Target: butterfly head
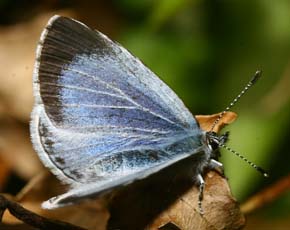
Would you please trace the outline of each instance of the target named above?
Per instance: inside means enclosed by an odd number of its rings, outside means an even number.
[[[223,145],[228,141],[229,133],[230,132],[227,132],[221,135],[219,135],[215,132],[211,131],[210,132],[206,132],[205,136],[206,144],[211,151],[214,152],[219,149],[219,147]]]

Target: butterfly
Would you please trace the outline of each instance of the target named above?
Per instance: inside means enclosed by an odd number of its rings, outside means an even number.
[[[243,91],[219,117],[213,124],[210,132],[202,131],[197,121],[174,92],[139,60],[120,45],[114,42],[100,32],[91,29],[82,23],[72,19],[56,15],[51,18],[43,31],[37,48],[33,79],[34,96],[35,100],[30,127],[32,143],[42,162],[64,183],[70,184],[71,188],[68,192],[50,199],[42,204],[43,208],[51,209],[73,204],[85,198],[97,196],[113,189],[147,177],[187,157],[196,157],[196,164],[192,166],[194,170],[194,176],[200,187],[199,208],[202,213],[201,203],[204,186],[203,173],[206,168],[222,167],[221,163],[215,160],[217,150],[224,145],[228,138],[228,133],[219,136],[214,130],[214,126],[218,123],[223,115],[237,100],[260,76],[259,70]],[[263,172],[259,167],[250,162],[254,167]]]

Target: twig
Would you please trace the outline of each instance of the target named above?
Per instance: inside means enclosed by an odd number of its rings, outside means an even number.
[[[263,190],[257,194],[248,199],[248,200],[241,205],[241,210],[244,214],[248,214],[254,211],[255,210],[260,208],[273,201],[279,197],[282,194],[290,190],[290,175],[288,175],[269,187]]]
[[[2,218],[4,213],[7,208],[11,214],[18,219],[29,225],[37,228],[43,230],[49,230],[53,229],[56,230],[85,230],[85,229],[68,223],[56,220],[51,220],[47,218],[43,217],[24,208],[22,206],[15,202],[9,200],[2,195],[0,195],[0,222],[2,222]]]

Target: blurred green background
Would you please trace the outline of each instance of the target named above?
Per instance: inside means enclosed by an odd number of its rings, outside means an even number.
[[[68,10],[80,20],[92,27],[101,31],[120,43],[138,57],[176,92],[193,114],[210,114],[222,111],[241,90],[258,68],[264,72],[262,78],[232,110],[238,113],[238,120],[227,128],[231,133],[228,145],[270,172],[270,178],[265,179],[257,172],[231,153],[222,150],[222,161],[234,195],[241,203],[252,195],[289,174],[290,156],[289,148],[290,130],[290,1],[286,0],[270,1],[260,0],[252,1],[238,0],[234,1],[202,0],[146,0],[76,1],[54,0],[48,1],[0,0],[0,19],[1,27],[6,27],[29,21],[41,14],[62,10]],[[278,199],[255,213],[260,218],[276,220],[290,217],[290,195],[289,190]],[[287,229],[286,225],[275,229]]]

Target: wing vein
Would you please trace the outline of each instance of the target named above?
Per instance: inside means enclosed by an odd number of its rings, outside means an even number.
[[[133,133],[138,131],[142,132],[155,133],[163,134],[167,134],[172,133],[168,131],[164,131],[156,129],[151,129],[153,130],[139,128],[133,127],[127,127],[117,126],[109,125],[107,126],[82,126],[82,129],[87,130],[103,130],[107,129],[108,130],[112,130],[112,133],[115,133],[115,131],[122,132],[127,131],[125,130],[131,131],[126,133]],[[74,130],[72,127],[70,130]],[[75,129],[78,130],[79,130],[79,128]]]
[[[66,85],[47,82],[41,82],[42,85],[47,85],[59,87],[64,88],[76,90],[83,91],[91,92],[96,94],[100,94],[107,95],[114,97],[125,99],[127,99],[123,97],[123,96],[110,93],[103,91],[99,91],[95,90],[82,87],[79,87],[71,85]]]
[[[80,107],[97,108],[104,108],[121,109],[138,109],[138,108],[131,106],[122,106],[106,105],[101,105],[85,104],[74,104],[58,103],[50,103],[50,104],[46,106],[51,107],[73,107],[77,108]]]

